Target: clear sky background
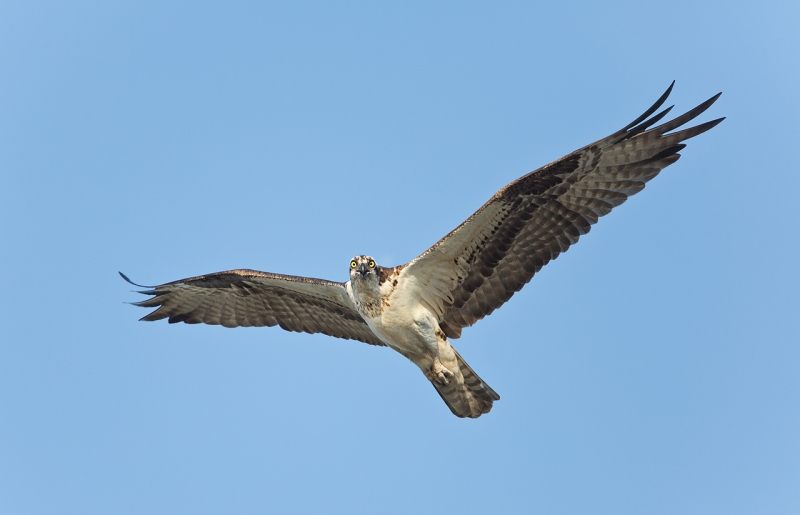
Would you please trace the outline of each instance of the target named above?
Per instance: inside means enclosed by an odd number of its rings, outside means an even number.
[[[0,441],[0,512],[9,514],[338,513],[800,514],[800,243],[798,144],[800,109],[800,2],[407,3],[392,6],[364,3],[30,2],[0,5]],[[137,322],[147,311],[124,303],[141,299],[116,271],[147,285],[236,267],[345,281],[350,256],[365,253],[387,266],[408,262],[461,222],[505,183],[630,123],[675,80],[671,101],[680,114],[721,90],[724,95],[698,122],[727,115],[726,122],[690,142],[681,159],[538,275],[504,307],[469,330],[455,344],[469,363],[503,398],[479,420],[455,419],[416,367],[389,349],[272,328],[244,329]]]

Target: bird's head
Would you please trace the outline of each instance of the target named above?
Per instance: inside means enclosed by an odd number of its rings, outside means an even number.
[[[379,268],[375,261],[372,257],[361,255],[352,258],[349,265],[350,269],[350,275],[351,281],[363,281],[378,283],[379,281]]]

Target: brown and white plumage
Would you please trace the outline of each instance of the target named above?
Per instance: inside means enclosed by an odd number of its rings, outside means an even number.
[[[619,131],[520,178],[504,187],[466,221],[409,264],[405,272],[414,274],[428,286],[426,301],[437,313],[443,332],[451,338],[458,338],[463,327],[470,326],[502,305],[545,265],[578,241],[580,236],[589,232],[592,224],[639,191],[664,168],[679,159],[679,151],[686,146],[681,142],[708,130],[721,122],[722,118],[671,134],[666,134],[696,117],[712,105],[720,93],[674,120],[649,130],[645,130],[665,116],[671,107],[647,120],[664,103],[672,88],[672,84],[658,101],[639,118]]]
[[[456,416],[476,418],[489,411],[499,396],[470,368],[447,340],[460,337],[463,329],[493,312],[524,286],[543,266],[573,245],[601,218],[640,190],[663,169],[679,159],[683,142],[716,126],[723,118],[671,133],[705,111],[718,98],[719,94],[671,121],[653,128],[672,108],[654,115],[671,92],[672,84],[657,102],[635,121],[615,133],[524,176],[504,187],[462,224],[408,264],[392,268],[379,267],[369,256],[356,256],[351,262],[350,281],[341,283],[243,270],[229,271],[172,282],[141,292],[154,296],[136,305],[159,308],[142,320],[167,319],[171,322],[221,324],[227,327],[279,325],[286,330],[325,334],[393,348],[419,366]]]
[[[288,331],[324,334],[345,339],[352,339],[375,345],[385,345],[371,331],[349,298],[343,284],[324,280],[267,273],[251,270],[230,270],[171,282],[140,292],[154,297],[137,303],[137,306],[158,308],[140,320],[153,321],[167,318],[169,323],[208,324],[229,327],[247,327],[278,326]],[[125,275],[121,274],[124,279],[131,282]]]

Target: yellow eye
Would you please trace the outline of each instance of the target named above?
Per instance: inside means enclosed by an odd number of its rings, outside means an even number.
[[[353,259],[350,263],[351,270],[352,269],[356,269],[357,267],[357,262],[354,260]]]
[[[375,268],[376,264],[373,260],[370,260],[368,264],[369,267],[371,268]]]

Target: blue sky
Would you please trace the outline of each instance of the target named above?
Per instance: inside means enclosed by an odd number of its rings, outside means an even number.
[[[798,167],[800,8],[796,2],[679,2],[356,4],[352,3],[27,2],[0,6],[0,262],[4,271],[0,315],[0,512],[6,513],[613,513],[800,513],[800,341]],[[679,114],[722,90],[724,95],[699,121],[728,116],[720,126],[690,141],[681,159],[545,269],[504,307],[469,330],[455,344],[467,361],[502,397],[490,414],[474,421],[454,418],[415,366],[387,349],[273,328],[239,329],[137,322],[147,312],[124,303],[141,299],[116,273],[120,269],[144,285],[240,267],[344,281],[350,256],[365,253],[387,266],[407,262],[448,232],[509,181],[620,128],[648,107],[676,79],[672,100]]]

